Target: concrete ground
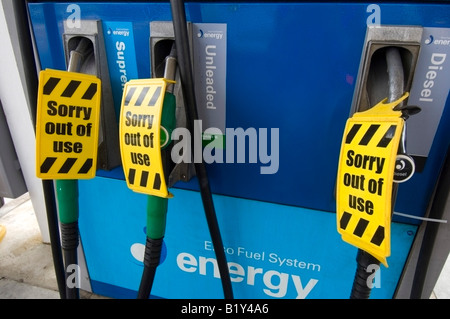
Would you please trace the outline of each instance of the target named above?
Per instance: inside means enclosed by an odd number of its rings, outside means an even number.
[[[52,258],[51,248],[49,244],[43,243],[31,201],[28,193],[25,194],[13,200],[9,199],[5,199],[5,204],[0,209],[0,224],[6,231],[3,238],[0,242],[0,299],[60,299]],[[80,290],[80,297],[84,299],[97,298],[104,298],[82,290]]]
[[[0,299],[60,299],[53,265],[50,245],[43,244],[29,194],[27,193],[15,199],[5,199],[5,203],[0,209]],[[450,299],[450,257],[446,262],[430,299]],[[84,299],[104,298],[81,289],[80,297]],[[2,239],[2,229],[6,231]]]

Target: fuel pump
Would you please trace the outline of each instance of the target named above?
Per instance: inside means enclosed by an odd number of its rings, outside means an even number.
[[[110,82],[113,103],[102,104],[101,112],[113,104],[118,116],[125,84],[132,79],[164,79],[162,63],[175,41],[178,69],[175,88],[177,129],[169,146],[161,147],[161,131],[154,116],[149,129],[151,114],[134,112],[129,105],[129,124],[146,130],[127,132],[127,146],[147,148],[130,150],[127,157],[135,162],[136,169],[99,165],[95,179],[78,182],[80,213],[79,226],[85,264],[88,272],[82,283],[94,293],[114,298],[135,298],[140,282],[143,299],[150,293],[155,298],[238,298],[348,298],[355,273],[356,248],[336,238],[336,170],[344,125],[351,113],[355,130],[362,125],[342,157],[351,164],[339,182],[341,189],[348,189],[339,202],[351,204],[338,219],[338,224],[376,242],[387,243],[390,230],[391,244],[383,253],[360,250],[369,260],[361,262],[366,270],[360,281],[364,288],[369,278],[380,279],[381,287],[370,291],[370,298],[391,298],[408,289],[409,279],[405,270],[410,269],[420,235],[419,218],[424,216],[448,140],[448,66],[449,10],[442,5],[419,3],[382,4],[317,2],[201,2],[159,2],[89,2],[29,1],[27,8],[41,68],[64,69],[68,50],[83,36],[91,40],[97,57],[108,69],[108,75],[97,73],[103,84]],[[403,88],[376,108],[377,103],[388,97],[387,52],[389,47],[398,48],[403,66]],[[163,98],[172,83],[166,81],[163,87],[155,82],[143,93],[144,85],[135,88],[131,104],[144,95],[140,109],[146,108],[153,95]],[[403,142],[404,113],[397,104],[420,105],[422,112],[408,119],[408,154],[398,152]],[[135,185],[164,189],[162,175],[174,197],[169,199],[168,190],[162,197],[130,191],[124,184],[131,179]],[[199,156],[173,170],[167,154],[176,153],[185,160],[193,143]],[[414,175],[401,186],[397,196],[393,179],[409,178],[395,166],[415,169]],[[154,250],[162,249],[160,260],[144,253],[144,236],[152,238]],[[144,154],[160,147],[162,170],[149,172],[157,160]],[[119,128],[117,116],[112,122],[108,118],[101,127],[100,136]],[[373,141],[379,137],[371,152],[363,152],[368,146],[358,145],[367,131]],[[362,121],[377,110],[386,111],[386,122]],[[358,57],[374,72],[369,77],[359,76]],[[287,52],[295,57],[287,67],[279,67]],[[106,159],[119,152],[105,142]],[[372,216],[383,216],[383,225],[372,224]],[[371,42],[369,57],[359,51]],[[389,262],[389,268],[372,272],[384,262]],[[144,276],[142,259],[149,269]],[[397,210],[391,219],[393,200]],[[98,241],[99,237],[107,241],[107,247]],[[328,78],[325,95],[323,77]],[[364,38],[371,31],[377,37]],[[330,56],[329,46],[337,49]],[[103,102],[107,91],[102,89]]]

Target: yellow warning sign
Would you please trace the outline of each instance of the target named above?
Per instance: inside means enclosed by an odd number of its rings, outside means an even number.
[[[356,113],[347,121],[342,142],[340,156],[337,180],[337,228],[343,240],[359,248],[368,252],[387,266],[386,257],[390,256],[390,233],[392,194],[392,188],[396,157],[404,122],[401,111],[393,111],[393,108],[407,97],[407,92],[402,98],[392,103],[388,103],[384,100],[369,110]]]
[[[123,168],[125,174],[128,187],[134,191],[160,197],[169,198],[173,196],[168,191],[164,175],[161,154],[160,136],[162,108],[167,82],[172,82],[164,79],[144,79],[142,80],[132,80],[126,83],[124,88],[121,109],[119,128],[120,142],[120,146]]]
[[[48,69],[40,71],[37,107],[36,143],[36,176],[43,179],[85,179],[94,178],[96,169],[101,91],[100,81],[96,76],[64,71]]]

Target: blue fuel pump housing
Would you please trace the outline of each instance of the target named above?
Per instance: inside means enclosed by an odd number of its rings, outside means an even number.
[[[449,67],[450,7],[443,4],[429,4],[416,2],[396,4],[273,2],[186,2],[186,10],[193,55],[193,64],[202,128],[191,161],[202,155],[207,161],[207,169],[222,236],[235,298],[307,298],[311,299],[348,298],[354,275],[356,248],[342,241],[336,230],[336,206],[335,189],[340,147],[345,124],[350,114],[368,27],[375,24],[395,26],[419,26],[423,30],[411,85],[410,99],[415,97],[423,111],[432,98],[440,110],[429,119],[433,129],[425,150],[419,148],[415,157],[422,165],[408,181],[400,185],[394,210],[404,215],[393,215],[389,267],[381,267],[374,280],[371,298],[395,298],[397,293],[422,217],[426,216],[449,145],[450,128],[448,92],[450,87],[443,70]],[[27,4],[40,68],[65,69],[63,28],[71,28],[71,35],[86,20],[101,20],[106,54],[98,58],[107,60],[115,110],[119,114],[123,86],[128,80],[152,77],[152,58],[155,54],[150,38],[154,33],[151,27],[156,22],[172,22],[169,2],[33,2]],[[79,181],[80,236],[93,293],[118,298],[134,298],[139,285],[145,241],[146,197],[128,190],[121,165],[109,170],[98,169],[95,179]],[[160,265],[153,284],[152,298],[223,298],[218,268],[204,216],[197,178],[186,181],[180,180],[173,186]],[[412,121],[407,128],[414,133],[407,143],[422,143],[417,132],[430,129]],[[170,29],[157,34],[161,38],[173,39]]]

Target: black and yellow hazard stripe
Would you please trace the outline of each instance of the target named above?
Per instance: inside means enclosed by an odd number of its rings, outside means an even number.
[[[146,86],[138,87],[134,86],[130,87],[125,97],[124,106],[138,106],[136,107],[142,106],[144,101],[148,102],[143,104],[145,106],[154,107],[156,103],[161,95],[162,90],[162,86]]]
[[[68,174],[71,170],[76,162],[84,159],[72,158],[67,158],[59,167],[58,174]],[[46,157],[40,167],[40,173],[44,174],[49,172],[57,161],[59,159],[56,157]],[[80,174],[88,174],[91,169],[93,165],[93,158],[87,158],[79,169],[77,173]]]
[[[360,140],[356,144],[360,146],[368,146],[374,136],[380,128],[382,126],[379,124],[371,124],[367,129]],[[394,136],[398,125],[392,124],[387,129],[382,138],[377,141],[378,142],[376,146],[382,148],[386,148]],[[363,124],[359,123],[355,123],[350,129],[346,137],[345,142],[347,144],[352,144],[355,137],[360,131]]]
[[[79,88],[82,81],[76,80],[70,80],[68,83],[60,78],[54,77],[50,77],[44,85],[43,90],[43,95],[51,95],[55,89],[62,91],[59,95],[62,97],[69,98],[73,97]],[[81,93],[81,99],[86,100],[92,100],[97,92],[98,88],[97,87],[97,83],[91,83],[87,88],[81,89],[80,87]]]
[[[128,180],[129,184],[134,185],[137,181],[136,177],[137,173],[140,173],[139,184],[140,187],[147,187],[150,178],[150,172],[145,170],[137,170],[134,168],[130,168],[128,172]],[[159,173],[155,173],[153,177],[153,180],[152,189],[156,190],[160,190],[161,188],[161,176]]]
[[[356,225],[352,233],[356,236],[361,238],[364,234],[366,229],[369,224],[369,220],[363,218],[359,218],[359,220]],[[370,241],[373,244],[379,246],[383,243],[385,236],[385,230],[383,226],[379,225],[376,230]],[[340,220],[339,225],[341,229],[346,230],[349,223],[353,216],[351,213],[344,211]]]

